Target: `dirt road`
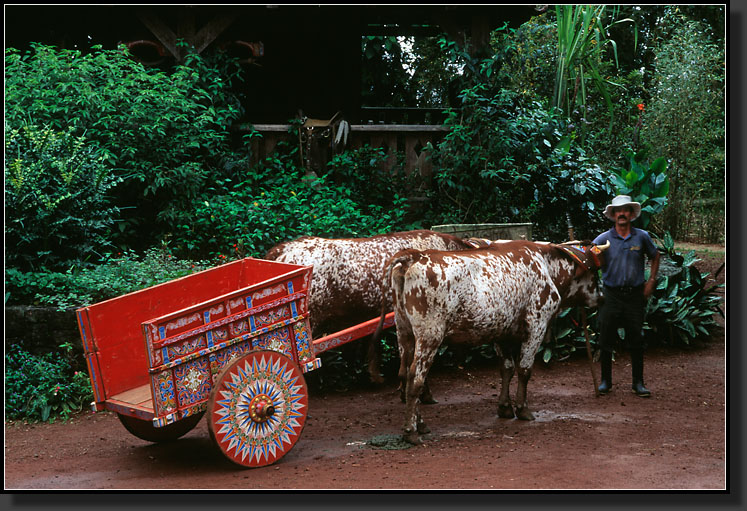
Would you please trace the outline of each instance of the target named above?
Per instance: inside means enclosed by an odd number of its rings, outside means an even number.
[[[537,421],[502,420],[496,417],[498,375],[494,367],[436,372],[432,379],[433,390],[440,403],[422,408],[432,432],[423,446],[397,450],[373,447],[370,442],[399,435],[404,412],[393,384],[377,390],[310,396],[308,422],[297,445],[274,466],[237,471],[212,444],[204,420],[191,432],[172,444],[150,444],[129,434],[112,413],[84,414],[67,423],[26,425],[17,423],[6,425],[5,462],[5,489],[544,489],[725,489],[725,347],[723,334],[702,347],[688,351],[655,349],[646,358],[646,381],[654,396],[646,400],[630,393],[630,370],[628,354],[620,355],[614,365],[615,390],[607,396],[595,397],[588,365],[583,357],[536,367],[528,390]]]

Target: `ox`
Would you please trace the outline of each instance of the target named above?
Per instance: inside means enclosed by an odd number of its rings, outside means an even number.
[[[418,399],[426,383],[426,377],[436,354],[444,341],[455,344],[480,345],[492,342],[499,359],[502,385],[498,402],[498,415],[502,418],[535,419],[528,406],[527,387],[535,357],[545,337],[550,321],[562,307],[582,305],[594,307],[601,301],[596,270],[600,267],[601,251],[609,246],[597,247],[587,242],[577,247],[522,241],[508,241],[464,252],[407,250],[395,255],[385,266],[383,287],[391,287],[400,357],[399,377],[405,392],[405,413],[404,440],[414,444],[421,443],[419,435],[429,431],[420,415]],[[509,395],[509,386],[515,370],[518,365],[518,384],[514,412]],[[383,324],[383,313],[379,325]]]
[[[472,247],[464,241],[452,235],[426,230],[416,230],[385,234],[364,238],[330,239],[318,237],[303,237],[276,245],[267,252],[265,259],[301,265],[313,265],[312,280],[309,298],[310,321],[314,337],[324,332],[340,330],[376,317],[383,310],[391,310],[391,294],[385,290],[382,295],[381,274],[384,263],[395,254],[404,249],[426,250],[431,249],[457,251]],[[383,381],[379,371],[378,343],[369,339],[367,349],[368,371],[372,381],[379,383]],[[424,396],[424,402],[433,402],[432,397]],[[388,296],[386,302],[382,304],[382,296]]]

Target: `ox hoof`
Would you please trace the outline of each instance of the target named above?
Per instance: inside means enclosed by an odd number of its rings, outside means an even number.
[[[421,395],[420,400],[421,403],[427,405],[436,404],[439,402],[432,396],[433,395],[429,393],[426,395]]]
[[[535,420],[535,418],[533,414],[530,410],[526,408],[521,408],[523,409],[517,409],[517,418],[521,420],[525,420],[530,421]]]
[[[508,405],[500,405],[498,408],[498,416],[501,418],[509,419],[513,419],[515,416],[514,411],[512,406]]]
[[[418,433],[415,431],[406,431],[403,435],[403,439],[404,441],[413,445],[422,445],[422,441],[419,437]]]
[[[372,383],[376,385],[380,385],[385,383],[386,381],[384,377],[379,374],[375,374],[373,373],[369,375],[370,381]]]

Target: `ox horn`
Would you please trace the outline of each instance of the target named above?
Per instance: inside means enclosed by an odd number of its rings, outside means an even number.
[[[573,241],[564,242],[559,245],[580,245],[581,243],[581,241],[575,240],[571,240]]]
[[[605,245],[598,245],[597,248],[601,251],[603,251],[609,248],[610,244],[610,242],[608,239]]]

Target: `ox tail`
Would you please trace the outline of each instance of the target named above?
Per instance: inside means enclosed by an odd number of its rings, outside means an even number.
[[[404,282],[404,275],[408,267],[421,252],[414,249],[407,249],[397,253],[384,263],[381,285],[382,304],[380,317],[375,331],[371,339],[372,343],[378,343],[382,336],[385,317],[389,309],[389,300],[386,298],[391,294],[391,303],[396,311],[396,297],[401,294]],[[398,265],[402,266],[395,272],[394,270]]]

